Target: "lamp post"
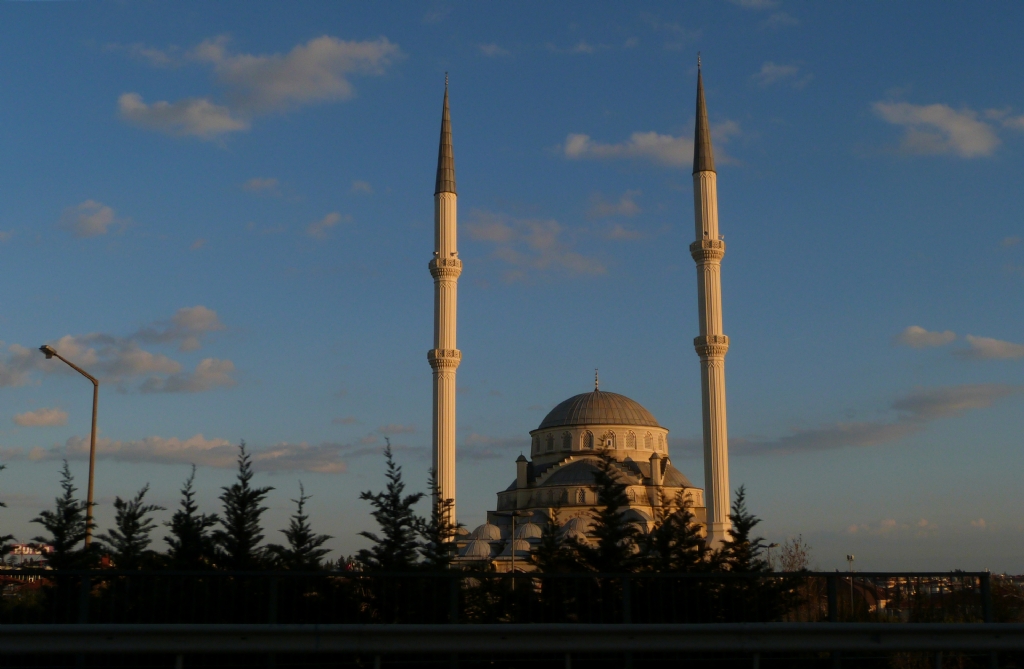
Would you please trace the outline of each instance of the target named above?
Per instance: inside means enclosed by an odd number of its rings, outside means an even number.
[[[49,359],[56,357],[84,376],[92,382],[93,388],[92,424],[91,429],[87,499],[85,547],[89,547],[91,543],[93,520],[94,476],[96,441],[97,428],[98,380],[73,363],[64,358],[52,347],[48,345],[43,345],[38,349]]]
[[[853,613],[854,603],[854,582],[852,572],[853,574],[853,563],[855,560],[855,556],[849,553],[846,557],[851,575],[850,576],[850,587],[851,599],[850,603],[851,609],[851,617]]]
[[[511,518],[510,552],[511,558],[512,589],[514,592],[514,587],[515,583],[514,578],[515,556],[515,519],[518,517],[530,517],[534,514],[526,511],[517,510],[512,512],[493,512],[493,515]]]
[[[776,548],[780,545],[774,542],[770,543],[766,546],[767,551],[769,567],[771,571],[775,571],[774,565],[773,563],[771,549]]]

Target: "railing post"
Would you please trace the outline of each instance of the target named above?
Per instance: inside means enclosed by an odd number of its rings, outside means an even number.
[[[989,572],[985,572],[980,575],[980,587],[982,602],[982,606],[983,622],[988,623],[993,622],[993,607],[991,587],[991,576]]]
[[[273,624],[277,623],[278,604],[278,576],[272,576],[269,578],[268,589],[268,616],[267,621],[269,624]]]
[[[449,573],[449,623],[454,624],[458,623],[459,617],[459,599],[460,579],[455,573]]]
[[[87,574],[83,574],[80,586],[79,597],[78,623],[83,624],[88,623],[89,613],[89,600],[91,588],[91,577]]]
[[[834,574],[830,573],[826,576],[827,582],[827,599],[828,621],[833,623],[838,622],[838,573]]]
[[[622,622],[627,624],[631,622],[631,578],[627,575],[623,575],[622,594],[622,601],[623,609]]]

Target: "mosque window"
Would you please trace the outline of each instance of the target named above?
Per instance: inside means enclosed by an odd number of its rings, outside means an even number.
[[[565,431],[562,436],[562,450],[571,450],[572,444],[572,437],[569,431]]]
[[[627,449],[636,449],[637,447],[636,436],[634,432],[630,431],[627,435],[626,440],[626,445]]]
[[[582,449],[592,450],[594,447],[594,437],[593,432],[587,431],[583,433],[581,441],[582,441]]]
[[[586,500],[586,495],[584,489],[579,489],[577,492],[577,502],[580,504],[585,504]]]
[[[627,492],[629,502],[636,502],[636,493],[631,489]]]
[[[663,452],[665,448],[664,443],[664,439],[663,435],[659,435],[658,440],[658,450]]]
[[[569,499],[569,492],[567,489],[563,489],[559,497],[559,503],[568,503]]]
[[[653,437],[651,433],[647,432],[644,438],[644,450],[653,450]]]
[[[554,444],[554,439],[553,435],[549,434],[546,440],[546,451],[552,451]]]
[[[615,436],[614,432],[608,432],[604,434],[602,440],[602,444],[603,448],[608,449],[615,449]]]
[[[535,435],[534,436],[532,440],[532,445],[534,453],[538,452],[539,450],[539,437]]]

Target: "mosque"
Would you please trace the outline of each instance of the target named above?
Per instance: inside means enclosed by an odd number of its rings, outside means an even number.
[[[710,547],[720,544],[729,531],[729,482],[724,361],[730,340],[723,334],[720,269],[726,246],[718,228],[717,181],[699,59],[693,170],[695,225],[695,241],[688,247],[697,267],[699,334],[692,342],[700,360],[705,478],[706,491],[696,487],[670,462],[668,431],[636,400],[600,389],[596,373],[593,391],[570,397],[553,408],[531,434],[530,459],[521,454],[516,461],[515,481],[497,493],[496,509],[487,513],[487,521],[470,532],[461,528],[457,537],[458,562],[493,566],[499,571],[531,569],[528,558],[546,523],[558,523],[560,536],[588,541],[596,495],[595,475],[602,455],[612,457],[618,479],[627,485],[628,506],[623,515],[645,532],[651,530],[659,509],[687,499]],[[457,283],[463,267],[457,251],[457,200],[447,81],[446,77],[435,189],[435,250],[429,267],[435,286],[434,345],[427,355],[433,374],[433,467],[437,477],[435,504],[444,499],[451,521],[455,520],[456,374],[462,355],[456,344]]]

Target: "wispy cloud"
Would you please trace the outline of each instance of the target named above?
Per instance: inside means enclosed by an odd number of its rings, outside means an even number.
[[[918,538],[933,536],[938,528],[935,523],[923,518],[915,522],[899,522],[895,519],[889,518],[873,523],[863,523],[850,525],[847,529],[847,534],[864,534],[876,536],[905,535],[912,534]]]
[[[240,186],[243,190],[254,193],[260,193],[278,196],[281,195],[279,179],[271,177],[253,177]]]
[[[321,219],[312,223],[307,226],[306,231],[307,235],[316,239],[326,239],[330,230],[343,221],[348,222],[353,218],[349,215],[343,216],[338,212],[331,212]]]
[[[510,52],[495,43],[487,43],[485,44],[479,44],[478,49],[482,55],[493,58],[497,57],[510,55]]]
[[[956,339],[956,334],[951,331],[929,331],[919,326],[908,326],[906,329],[894,338],[894,344],[909,346],[915,348],[924,348],[944,346],[952,342]]]
[[[593,194],[590,199],[590,206],[587,215],[592,218],[619,217],[633,217],[640,213],[641,209],[635,200],[642,192],[638,190],[628,190],[615,202],[608,201],[599,193]]]
[[[759,72],[755,73],[752,78],[760,87],[765,88],[777,84],[785,84],[795,88],[802,88],[813,79],[813,75],[808,73],[801,74],[801,68],[793,64],[785,65],[767,61],[762,66]]]
[[[566,229],[553,219],[520,219],[481,210],[473,210],[467,228],[470,239],[492,244],[494,248],[492,256],[510,267],[504,274],[505,281],[523,281],[538,273],[556,272],[572,275],[597,275],[606,273],[606,267],[598,260],[579,253],[572,249],[572,243],[566,239]]]
[[[85,238],[104,235],[108,233],[112,227],[123,227],[127,224],[126,220],[118,218],[113,208],[96,200],[87,200],[75,206],[66,208],[63,213],[59,224],[77,237]]]
[[[902,153],[932,155],[948,154],[966,158],[974,158],[992,156],[1001,142],[994,129],[990,124],[980,120],[977,112],[966,108],[958,111],[945,104],[917,105],[904,102],[874,102],[873,109],[878,116],[889,123],[900,126],[905,130],[899,146]]]
[[[362,180],[356,180],[352,182],[350,190],[353,193],[370,195],[375,191],[372,186],[368,181]]]
[[[42,408],[37,410],[27,412],[15,415],[12,420],[19,426],[26,427],[62,426],[67,424],[68,413],[58,408]]]
[[[200,348],[208,335],[224,328],[215,311],[201,306],[181,308],[170,319],[157,321],[125,336],[102,333],[67,335],[50,343],[61,355],[86,369],[103,383],[127,391],[133,383],[142,381],[138,389],[144,392],[196,392],[234,385],[232,374],[235,368],[231,361],[208,358],[200,362],[193,372],[183,372],[181,364],[165,355],[144,349],[142,344],[175,346],[181,351],[193,351]],[[0,387],[22,386],[29,382],[33,374],[75,374],[65,365],[45,358],[36,350],[13,344],[8,347],[6,355],[0,358]]]
[[[760,455],[832,450],[841,448],[874,446],[894,442],[925,429],[930,422],[989,407],[999,400],[1021,393],[1024,387],[998,384],[977,384],[918,389],[891,403],[890,408],[896,415],[895,419],[887,422],[877,421],[845,422],[797,431],[773,440],[733,439],[730,444],[732,451],[739,455]]]
[[[594,140],[589,135],[578,133],[570,133],[561,148],[564,157],[571,160],[588,159],[604,160],[625,159],[635,159],[646,160],[671,167],[680,168],[690,167],[693,159],[693,141],[691,137],[666,135],[651,131],[652,132],[633,132],[628,140],[618,143],[605,143]],[[720,144],[726,143],[732,137],[740,134],[740,127],[735,121],[727,121],[712,126],[713,138]],[[716,146],[716,159],[722,162],[729,162],[729,158],[720,148]]]
[[[206,40],[180,57],[157,49],[140,47],[130,50],[134,54],[145,54],[144,59],[156,65],[174,63],[200,63],[212,67],[217,83],[223,88],[226,104],[219,104],[206,97],[192,97],[173,102],[161,101],[146,103],[138,92],[125,92],[118,100],[119,113],[125,120],[142,127],[175,135],[214,139],[229,133],[248,130],[254,117],[271,113],[281,113],[319,102],[350,99],[355,94],[351,79],[352,75],[382,75],[393,62],[402,56],[400,48],[383,37],[366,41],[347,41],[325,35],[295,46],[288,53],[256,54],[232,52],[229,37],[221,36]]]
[[[389,425],[380,426],[377,431],[382,434],[386,435],[403,434],[410,434],[415,432],[416,430],[415,426],[411,425],[393,424],[387,424]]]
[[[1024,358],[1024,345],[992,338],[975,336],[968,334],[965,338],[969,345],[968,349],[955,351],[954,355],[966,359],[982,360],[995,359],[1014,360]]]
[[[1019,236],[1009,236],[1000,241],[1000,246],[1007,248],[1020,244],[1023,239]]]
[[[341,425],[353,425],[361,423],[358,419],[352,416],[346,417],[338,417],[331,420],[332,424]]]
[[[494,437],[476,433],[472,433],[460,439],[457,454],[458,459],[475,461],[495,459],[505,459],[516,452],[529,452],[529,440],[521,437]]]

